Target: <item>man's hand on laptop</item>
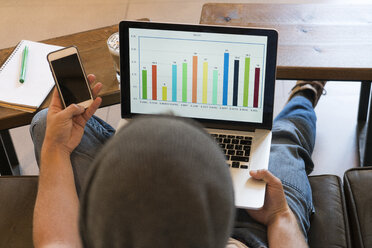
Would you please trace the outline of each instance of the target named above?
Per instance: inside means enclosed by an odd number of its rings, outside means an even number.
[[[257,221],[267,226],[267,234],[270,247],[308,247],[301,231],[299,227],[295,216],[289,207],[286,200],[282,184],[279,178],[276,177],[267,170],[252,170],[250,173],[253,178],[260,180],[264,180],[267,184],[265,199],[265,202],[263,208],[259,210],[247,210],[251,217]]]
[[[265,202],[263,208],[259,210],[247,210],[251,217],[257,221],[267,226],[277,218],[281,215],[291,211],[286,201],[286,200],[281,181],[270,172],[267,170],[252,170],[250,173],[252,177],[256,179],[265,181],[267,184],[265,199]]]
[[[60,151],[69,154],[78,146],[84,133],[84,128],[86,123],[100,106],[102,99],[97,96],[102,87],[102,83],[97,83],[92,90],[93,96],[95,99],[91,105],[86,109],[75,104],[72,104],[65,109],[64,110],[57,89],[54,90],[50,106],[49,107],[47,118],[47,126],[44,145],[54,148],[60,149]],[[95,78],[94,74],[88,75],[88,80],[91,85],[95,82]]]

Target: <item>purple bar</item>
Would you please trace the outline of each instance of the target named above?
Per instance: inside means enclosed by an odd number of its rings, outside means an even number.
[[[254,96],[253,107],[256,108],[258,107],[258,103],[259,89],[259,84],[260,72],[260,68],[255,68],[255,77],[254,92]]]

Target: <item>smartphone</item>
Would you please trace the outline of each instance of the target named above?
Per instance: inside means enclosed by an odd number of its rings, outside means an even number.
[[[66,48],[49,53],[47,57],[55,82],[57,88],[63,104],[64,108],[68,107],[71,104],[76,104],[85,108],[89,107],[93,101],[93,97],[89,83],[85,72],[82,65],[78,50],[75,46],[71,46]]]

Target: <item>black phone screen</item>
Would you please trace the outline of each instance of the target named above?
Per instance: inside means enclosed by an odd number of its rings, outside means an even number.
[[[82,69],[76,53],[68,56],[52,61],[51,62],[62,96],[65,102],[66,107],[73,103],[79,103],[90,99],[90,93],[86,83]]]

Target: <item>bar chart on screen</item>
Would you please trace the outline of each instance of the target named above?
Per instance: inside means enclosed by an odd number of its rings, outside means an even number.
[[[253,53],[246,53],[236,52],[230,48],[234,43],[210,41],[190,40],[147,37],[140,38],[140,46],[138,50],[139,58],[139,82],[141,91],[140,93],[141,99],[208,104],[250,107],[258,107],[262,102],[261,97],[263,92],[262,85],[263,53],[260,57]],[[262,45],[248,44],[247,47],[253,51],[258,50],[262,51]],[[166,93],[168,97],[164,97],[162,93]],[[199,48],[205,45],[205,50]],[[146,44],[151,42],[151,46]]]
[[[190,94],[192,103],[216,104],[228,105],[228,99],[232,99],[232,106],[238,106],[238,93],[240,97],[240,106],[248,107],[248,102],[249,89],[250,87],[254,95],[249,97],[253,99],[251,106],[258,107],[260,87],[262,87],[260,80],[261,66],[257,65],[251,73],[250,57],[246,57],[242,59],[242,64],[240,57],[235,57],[231,71],[233,79],[232,84],[232,90],[229,91],[229,82],[228,78],[229,72],[229,63],[228,58],[224,63],[223,68],[219,69],[218,65],[210,68],[207,57],[202,60],[202,70],[198,70],[198,55],[192,56],[192,68],[189,64],[187,59],[180,63],[172,62],[163,65],[160,69],[157,62],[149,62],[150,65],[141,67],[142,99],[163,100],[167,100],[175,102],[190,102]],[[164,86],[158,86],[158,70],[162,70],[161,78],[164,83],[169,82],[171,86],[164,91]],[[242,93],[239,94],[239,66],[244,66],[242,85],[241,89]],[[160,88],[162,92],[170,92],[171,98],[158,97]],[[148,88],[148,71],[151,67],[151,86]],[[188,77],[188,67],[192,70],[192,79]],[[254,79],[250,81],[249,74],[254,74]],[[147,98],[149,89],[151,92],[152,98]],[[229,57],[229,53],[225,53],[225,56]],[[177,67],[182,67],[179,71]],[[177,74],[181,74],[179,79]],[[166,71],[168,68],[168,76]],[[198,95],[200,96],[198,101]],[[183,83],[178,83],[180,81]]]
[[[145,32],[132,32],[130,46],[131,98],[135,101],[139,100],[141,104],[156,104],[173,106],[189,108],[201,108],[238,110],[249,109],[255,112],[263,109],[263,102],[265,75],[266,41],[261,37],[240,37],[233,39],[222,34],[209,34],[170,32],[156,32],[152,30]]]

